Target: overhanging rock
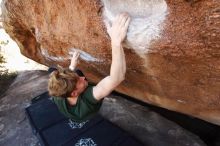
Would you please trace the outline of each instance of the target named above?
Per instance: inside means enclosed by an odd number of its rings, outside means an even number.
[[[165,0],[126,0],[86,0],[74,1],[70,0],[52,1],[47,0],[41,1],[4,0],[2,3],[4,22],[4,27],[7,32],[17,43],[21,50],[22,54],[38,62],[49,66],[59,64],[63,66],[68,66],[70,59],[70,52],[75,49],[81,50],[80,63],[80,67],[86,75],[89,80],[96,83],[109,73],[109,69],[111,61],[111,55],[110,40],[106,32],[105,23],[111,23],[117,13],[122,11],[126,11],[131,15],[132,19],[128,32],[128,36],[124,43],[127,65],[126,80],[116,90],[142,101],[186,114],[220,125],[220,36],[220,3],[216,0],[209,0],[205,1],[195,0],[181,0],[177,1]]]

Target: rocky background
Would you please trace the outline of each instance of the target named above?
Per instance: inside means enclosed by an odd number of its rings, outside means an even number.
[[[142,101],[155,105],[197,117],[215,124],[220,125],[220,36],[220,5],[219,0],[177,0],[179,1],[165,0],[152,1],[146,0],[138,0],[138,2],[129,4],[124,1],[111,1],[107,4],[105,0],[84,0],[76,1],[68,0],[54,1],[46,0],[42,1],[34,0],[25,1],[21,0],[4,0],[2,3],[4,21],[3,26],[9,35],[16,41],[20,48],[22,54],[38,62],[48,66],[59,65],[65,66],[69,65],[70,53],[73,49],[81,50],[80,63],[80,67],[86,75],[90,81],[96,83],[105,76],[108,75],[111,61],[111,54],[110,41],[106,31],[105,23],[110,22],[118,11],[116,10],[127,11],[132,15],[132,21],[129,28],[127,39],[124,44],[127,63],[127,67],[126,80],[116,90],[120,92]],[[140,24],[147,24],[139,31],[137,31]],[[162,12],[156,8],[163,8]],[[141,32],[146,33],[143,37]]]
[[[100,113],[105,117],[113,122],[137,138],[141,141],[148,146],[171,146],[207,146],[199,137],[192,133],[182,128],[173,122],[170,121],[161,116],[145,107],[124,99],[120,96],[110,95],[104,101]],[[25,108],[30,105],[31,99],[46,91],[47,87],[47,82],[49,75],[47,71],[40,70],[36,71],[27,71],[19,73],[16,79],[4,95],[0,100],[0,146],[40,146],[40,142],[34,134],[29,123],[27,115],[25,113]]]

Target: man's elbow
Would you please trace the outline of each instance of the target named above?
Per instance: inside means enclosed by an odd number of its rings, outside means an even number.
[[[125,79],[125,75],[121,75],[118,79],[119,84],[120,83],[124,81]]]
[[[124,75],[120,75],[122,76],[112,77],[111,78],[112,83],[118,86],[119,84],[125,80],[125,76]]]
[[[124,74],[121,78],[121,82],[125,80],[125,76]]]

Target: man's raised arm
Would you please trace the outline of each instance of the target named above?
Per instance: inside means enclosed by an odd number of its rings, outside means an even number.
[[[130,18],[128,14],[126,13],[120,13],[116,18],[111,27],[109,25],[108,29],[108,33],[111,39],[112,51],[112,61],[110,71],[110,75],[101,80],[93,89],[93,93],[94,97],[98,100],[100,100],[109,94],[124,80],[126,71],[126,66],[124,50],[123,51],[122,43],[126,36],[128,27],[130,22]]]

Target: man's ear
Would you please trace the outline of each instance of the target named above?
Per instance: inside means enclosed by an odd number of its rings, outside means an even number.
[[[74,89],[71,93],[71,97],[77,97],[78,96],[78,92],[75,90]]]

